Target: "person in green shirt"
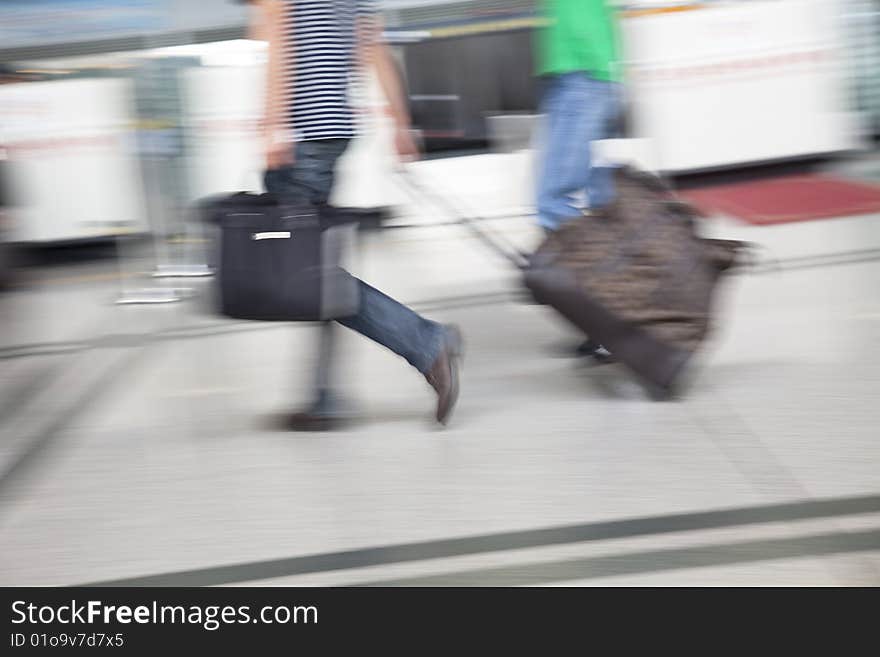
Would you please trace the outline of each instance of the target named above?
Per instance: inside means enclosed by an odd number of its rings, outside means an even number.
[[[614,191],[610,169],[592,166],[590,142],[611,136],[613,123],[619,112],[619,45],[613,8],[607,0],[543,0],[546,22],[538,34],[538,56],[537,71],[544,83],[541,111],[544,115],[544,140],[538,172],[537,206],[539,223],[548,232],[557,230],[563,222],[584,215],[575,203],[576,194],[586,191],[587,208],[601,208],[613,199]]]

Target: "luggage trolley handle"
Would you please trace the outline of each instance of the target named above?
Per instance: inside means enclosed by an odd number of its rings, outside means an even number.
[[[492,250],[511,263],[518,269],[525,270],[529,265],[528,257],[507,240],[494,231],[492,235],[481,226],[479,222],[486,222],[485,218],[479,216],[466,213],[439,192],[429,189],[416,180],[415,175],[402,164],[395,169],[404,182],[414,198],[427,197],[437,206],[446,210],[459,224],[467,227],[485,244]]]

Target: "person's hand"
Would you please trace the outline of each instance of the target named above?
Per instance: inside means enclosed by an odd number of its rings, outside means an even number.
[[[292,144],[283,142],[268,140],[265,149],[265,164],[267,170],[273,170],[288,166],[294,163],[294,149]]]
[[[396,151],[401,161],[406,162],[418,159],[419,155],[419,149],[413,131],[406,127],[402,126],[398,126],[395,130],[394,142]]]

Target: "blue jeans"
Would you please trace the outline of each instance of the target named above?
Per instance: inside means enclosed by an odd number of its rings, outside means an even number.
[[[277,169],[265,171],[264,184],[267,192],[286,199],[292,203],[302,203],[323,204],[328,201],[333,185],[335,168],[337,161],[349,146],[349,139],[328,139],[324,140],[305,141],[296,144],[293,164]]]
[[[360,280],[360,307],[358,313],[350,317],[338,318],[338,323],[384,346],[400,356],[423,374],[428,373],[445,345],[445,329],[439,324],[422,317],[411,309]]]
[[[610,137],[612,123],[619,111],[619,89],[617,83],[598,80],[583,72],[571,72],[547,78],[541,110],[545,115],[544,143],[539,170],[537,205],[540,225],[551,230],[557,229],[563,222],[583,214],[574,204],[573,194],[586,190],[588,208],[600,208],[612,201],[614,194],[612,170],[605,167],[593,167],[591,161],[590,142]]]
[[[358,279],[360,300],[358,313],[335,321],[384,346],[402,357],[422,373],[427,373],[445,346],[445,330],[441,325],[422,317],[407,307]],[[329,139],[300,142],[296,146],[294,162],[291,166],[265,172],[264,179],[266,190],[283,198],[289,202],[322,204],[328,201],[334,180],[334,171],[337,160],[346,150],[349,139]],[[321,327],[316,382],[316,412],[332,412],[331,379],[335,340],[332,322],[324,322]]]

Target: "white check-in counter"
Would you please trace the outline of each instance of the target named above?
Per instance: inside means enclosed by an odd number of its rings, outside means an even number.
[[[847,92],[846,40],[842,23],[843,8],[839,0],[758,0],[750,1],[700,3],[670,7],[645,5],[623,12],[621,23],[632,136],[651,140],[658,168],[667,172],[686,172],[827,154],[859,148],[860,125]]]
[[[0,88],[0,139],[8,155],[9,218],[10,224],[8,239],[18,242],[56,242],[85,239],[146,230],[145,202],[140,168],[133,145],[133,92],[128,79],[75,79],[6,85]]]

